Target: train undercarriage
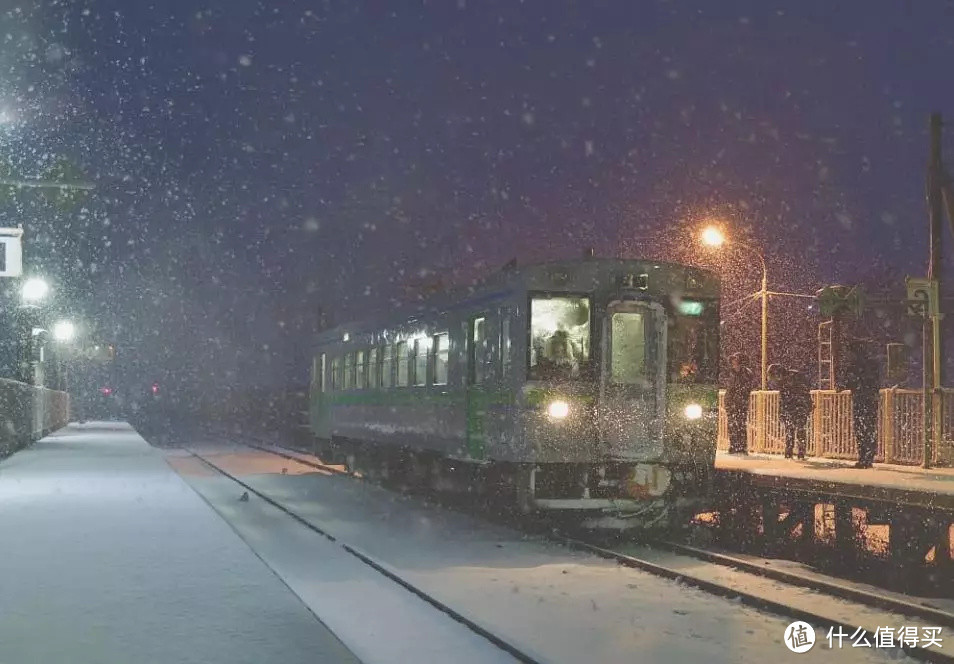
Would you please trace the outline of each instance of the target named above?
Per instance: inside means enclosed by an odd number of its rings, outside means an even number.
[[[712,471],[703,465],[672,465],[611,460],[600,463],[548,463],[484,462],[446,457],[434,452],[390,445],[381,445],[337,437],[332,440],[317,441],[317,455],[372,481],[385,483],[405,490],[469,496],[489,509],[508,510],[523,515],[534,513],[588,528],[633,531],[669,531],[688,526],[703,504]]]

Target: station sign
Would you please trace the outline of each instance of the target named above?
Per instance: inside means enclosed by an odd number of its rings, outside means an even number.
[[[939,314],[938,281],[930,279],[906,277],[907,297],[907,313],[911,316],[931,317]]]
[[[679,313],[686,316],[700,316],[703,314],[705,307],[703,302],[692,300],[680,300],[678,307]]]

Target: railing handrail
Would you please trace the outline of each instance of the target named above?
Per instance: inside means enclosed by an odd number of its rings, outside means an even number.
[[[922,399],[923,391],[919,389],[889,387],[880,389],[877,423],[877,449],[875,460],[881,462],[921,465],[924,460]],[[857,458],[857,448],[853,428],[853,401],[851,391],[811,390],[814,412],[807,422],[808,450],[809,455],[847,459]],[[785,432],[779,417],[779,392],[774,390],[760,391],[755,389],[751,394],[747,430],[748,447],[752,452],[780,453],[785,447]],[[942,436],[934,450],[932,464],[954,464],[954,388],[942,388]],[[724,408],[724,390],[720,390],[720,418],[718,446],[720,450],[727,447],[728,428]]]

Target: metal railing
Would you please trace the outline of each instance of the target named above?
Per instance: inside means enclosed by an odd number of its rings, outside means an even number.
[[[920,466],[924,459],[924,445],[922,391],[892,388],[880,391],[878,419],[878,435],[876,461]],[[858,454],[852,424],[852,397],[849,391],[815,390],[811,392],[814,408],[808,422],[808,455],[841,459],[856,459]],[[784,428],[779,418],[779,393],[775,391],[753,391],[751,395],[747,429],[748,450],[752,452],[780,454],[784,452]],[[932,464],[949,465],[954,461],[954,389],[943,388],[940,397],[942,411],[941,438],[934,446]],[[717,449],[728,450],[728,427],[724,404],[724,391],[719,392],[719,420]]]

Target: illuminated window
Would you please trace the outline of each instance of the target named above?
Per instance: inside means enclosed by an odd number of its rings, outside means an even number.
[[[488,377],[490,367],[488,366],[489,352],[487,334],[487,323],[486,318],[480,317],[473,320],[471,326],[470,365],[471,371],[471,383],[476,384],[480,384],[486,381]]]
[[[355,357],[353,352],[345,355],[344,368],[344,376],[343,389],[348,390],[353,389],[355,384]]]
[[[645,372],[646,345],[645,330],[645,320],[643,314],[619,312],[612,315],[611,334],[611,379],[614,383],[633,384],[640,382]]]
[[[433,380],[433,384],[440,385],[444,385],[448,383],[448,365],[449,343],[449,336],[447,332],[434,335],[433,340],[434,371]]]
[[[395,349],[397,368],[397,376],[396,385],[402,387],[409,385],[409,355],[410,349],[407,343],[402,341],[397,344]]]
[[[394,383],[393,378],[393,346],[389,344],[383,347],[382,359],[381,384],[383,388],[388,388],[392,387]]]
[[[589,368],[590,354],[590,299],[582,296],[562,296],[552,297],[538,296],[531,299],[530,328],[529,380],[561,380],[577,378]]]
[[[326,357],[324,353],[319,354],[321,355],[315,357],[313,364],[312,386],[314,391],[324,392],[327,390],[326,377]]]
[[[331,374],[331,390],[333,391],[340,390],[341,386],[341,377],[340,375],[341,367],[340,357],[336,357],[332,359]]]
[[[413,348],[414,360],[413,383],[416,386],[422,386],[426,385],[427,377],[428,355],[428,345],[426,339],[418,338],[414,340]]]
[[[501,370],[504,378],[508,377],[510,373],[511,357],[510,322],[509,314],[503,313],[501,318],[500,341]]]
[[[378,347],[374,347],[369,351],[368,358],[368,387],[371,389],[376,389],[380,387],[380,350]]]
[[[356,351],[356,356],[355,369],[356,373],[355,388],[358,389],[364,389],[366,386],[366,353],[364,350]]]

